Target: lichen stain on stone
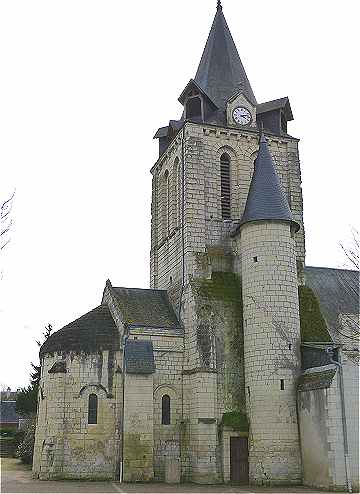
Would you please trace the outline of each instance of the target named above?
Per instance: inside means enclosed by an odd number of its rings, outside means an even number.
[[[198,253],[195,253],[195,258],[196,266],[198,270],[205,271],[208,269],[209,265],[209,259],[207,253],[200,252],[196,252]]]
[[[124,455],[125,461],[137,460],[141,460],[148,457],[152,456],[152,450],[151,446],[147,443],[141,441],[141,433],[126,433],[124,436]]]
[[[141,441],[141,434],[137,433],[124,433],[124,463],[125,481],[129,482],[138,481],[147,481],[152,480],[153,476],[152,468],[153,454],[153,449],[152,444],[148,441]]]
[[[101,383],[102,379],[103,358],[103,354],[102,351],[99,351],[97,355],[97,360],[96,365],[98,378],[98,382]]]
[[[111,393],[112,393],[113,384],[114,364],[115,356],[115,352],[112,350],[109,351],[108,360],[108,392]]]
[[[211,333],[210,325],[206,322],[200,322],[197,326],[197,345],[200,355],[202,359],[202,364],[206,367],[210,367],[211,353],[211,348],[212,346],[211,341],[211,337],[210,333]]]
[[[197,342],[200,355],[207,365],[209,361],[209,351],[213,350],[211,346],[215,347],[216,362],[214,362],[218,371],[218,381],[224,389],[225,410],[245,410],[243,355],[243,326],[241,282],[234,273],[222,272],[213,272],[211,279],[201,278],[194,278],[190,281],[195,298],[195,309],[197,320]],[[224,358],[226,354],[226,363]]]

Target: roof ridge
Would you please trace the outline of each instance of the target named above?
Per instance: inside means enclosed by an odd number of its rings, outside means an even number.
[[[107,304],[105,302],[104,304],[100,304],[100,305],[96,307],[82,315],[71,321],[67,324],[60,328],[49,336],[49,339],[59,332],[66,329],[68,326],[72,325],[86,316],[87,316],[92,313],[101,308],[103,308],[107,309],[108,312],[111,316],[110,310]],[[47,339],[44,343],[46,343]]]
[[[357,273],[359,273],[359,271],[355,269],[344,268],[340,268],[324,266],[313,266],[305,265],[305,270],[306,268],[323,269],[339,271],[347,271]]]
[[[158,292],[166,292],[167,294],[167,290],[163,289],[144,288],[130,287],[122,287],[112,286],[113,289],[118,289],[135,290],[151,291]]]

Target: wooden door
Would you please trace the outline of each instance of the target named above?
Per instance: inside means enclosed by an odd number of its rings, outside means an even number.
[[[246,437],[230,437],[230,478],[231,482],[242,483],[248,483],[248,441]]]

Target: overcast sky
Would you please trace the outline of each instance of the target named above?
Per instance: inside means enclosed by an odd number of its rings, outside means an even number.
[[[0,302],[1,355],[0,382],[13,388],[27,384],[31,361],[36,362],[38,349],[35,342],[48,322],[58,329],[99,304],[107,277],[115,286],[148,287],[149,275],[151,176],[149,172],[157,157],[157,141],[151,140],[156,130],[182,113],[177,99],[187,82],[195,74],[215,12],[216,0],[138,0],[126,1],[98,0],[12,0],[0,2],[0,201],[6,199],[17,188],[11,214],[13,221],[10,242],[1,252]],[[223,0],[224,12],[258,102],[289,96],[295,120],[289,124],[289,132],[300,139],[308,265],[339,267],[344,264],[338,242],[348,240],[350,227],[358,222],[358,113],[353,106],[358,99],[359,81],[354,77],[354,63],[358,64],[358,15],[355,1]]]

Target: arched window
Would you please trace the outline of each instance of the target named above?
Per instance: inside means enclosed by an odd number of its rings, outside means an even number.
[[[89,395],[88,404],[88,424],[97,424],[98,404],[98,398],[96,394],[91,394]]]
[[[170,225],[170,187],[169,174],[168,170],[166,170],[165,175],[165,199],[164,204],[165,202],[165,235],[169,235]]]
[[[170,403],[170,399],[169,395],[166,394],[162,396],[162,417],[161,424],[164,425],[170,425],[170,416],[171,412]]]
[[[176,157],[173,167],[173,212],[174,210],[173,219],[173,226],[176,227],[179,225],[179,203],[180,205],[179,196],[179,187],[180,183],[179,170],[179,159],[180,158]]]
[[[169,206],[170,193],[169,188],[169,173],[167,169],[161,179],[161,237],[162,239],[166,238],[169,232],[170,209]]]
[[[220,164],[221,186],[221,211],[223,219],[230,219],[231,215],[230,194],[230,158],[225,152],[220,159]]]

